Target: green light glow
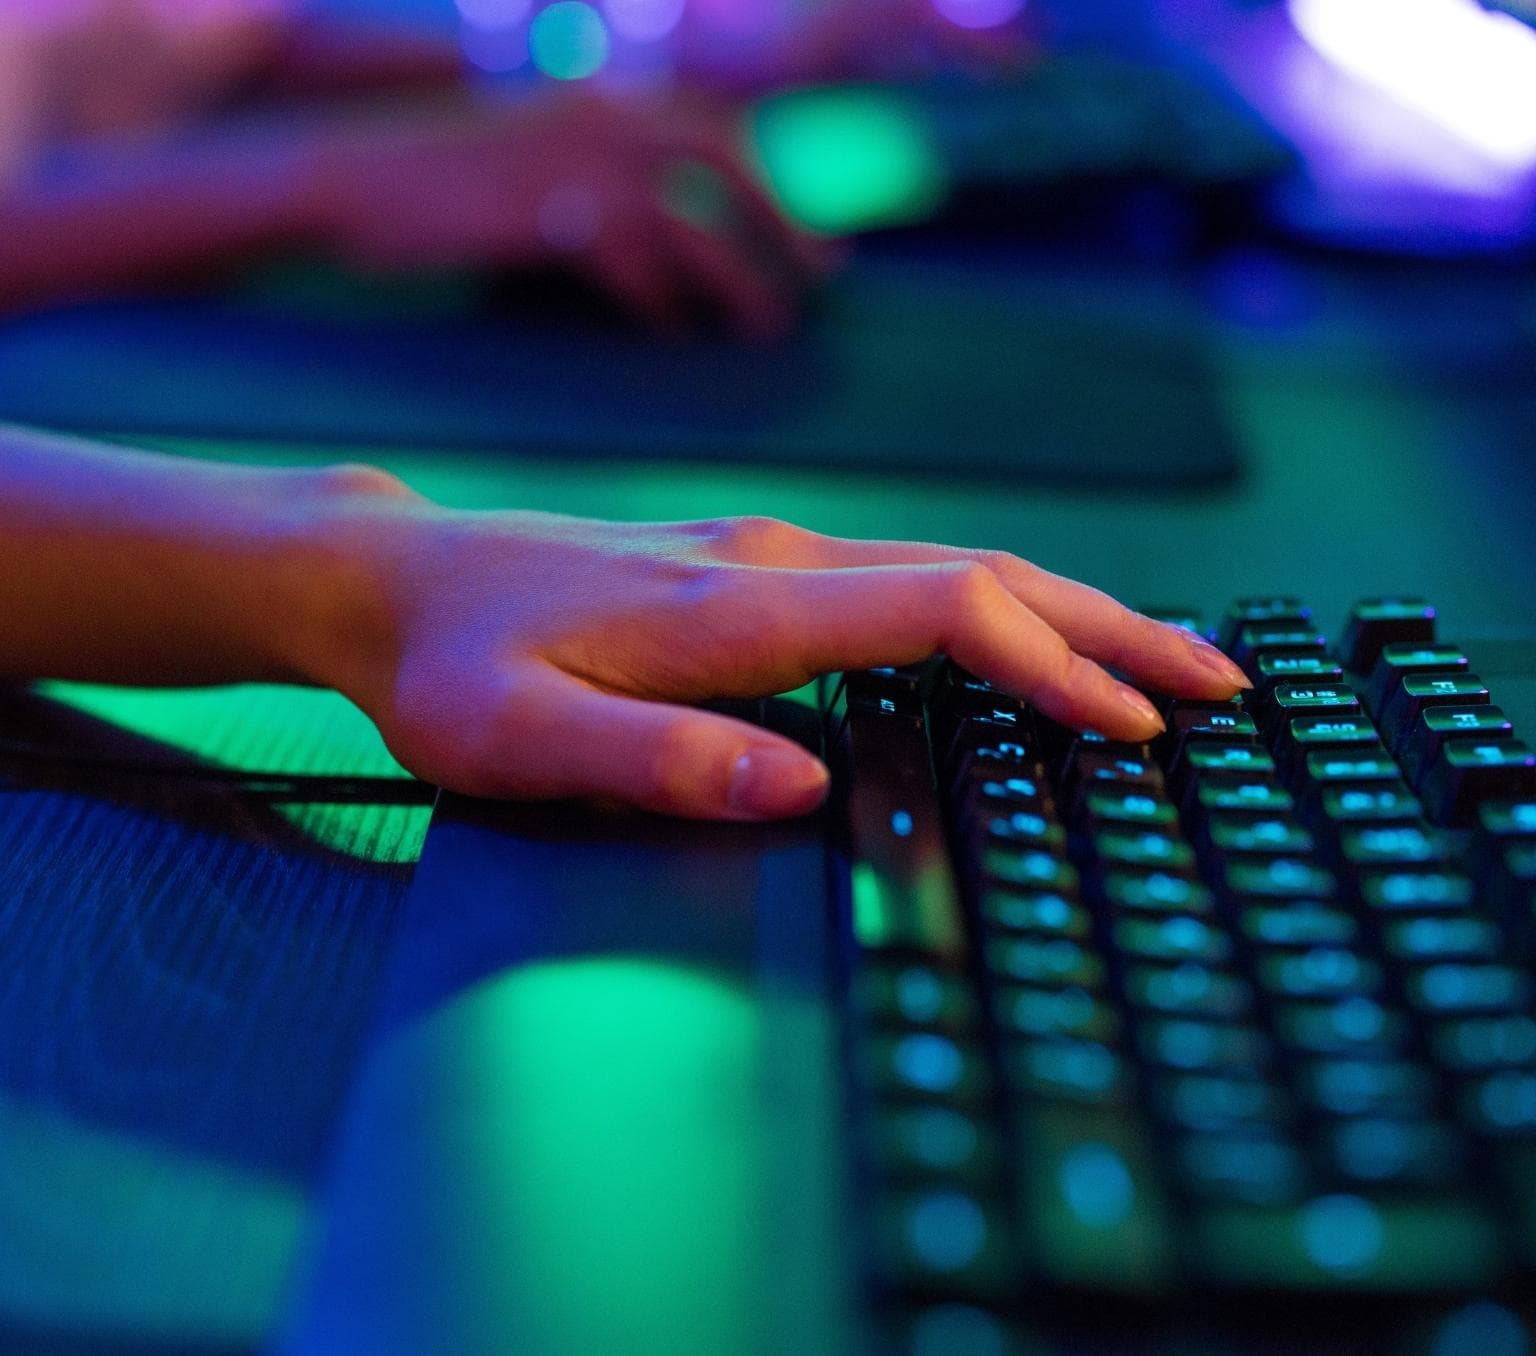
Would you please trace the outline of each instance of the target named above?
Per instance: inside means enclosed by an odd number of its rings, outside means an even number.
[[[468,989],[384,1046],[366,1082],[364,1100],[382,1099],[370,1114],[386,1116],[402,1162],[372,1166],[361,1198],[387,1213],[383,1232],[410,1239],[411,1311],[441,1350],[487,1351],[486,1335],[516,1330],[529,1350],[651,1353],[754,1350],[752,1329],[776,1279],[753,1249],[765,1207],[758,1167],[765,1151],[762,1094],[750,1075],[762,1037],[752,995],[704,972],[643,959],[609,957],[522,965]],[[372,1173],[389,1172],[389,1198],[373,1201]]]
[[[581,0],[557,0],[540,12],[531,25],[529,33],[530,54],[535,65],[542,74],[558,80],[579,80],[592,76],[606,64],[609,52],[609,38],[606,24],[596,10]]]
[[[357,707],[333,691],[259,684],[197,689],[136,688],[50,681],[35,685],[38,692],[110,723],[215,764],[249,771],[346,776],[408,776],[388,751],[374,725]]]
[[[0,1267],[0,1311],[9,1319],[61,1334],[122,1335],[138,1343],[253,1348],[265,1341],[280,1305],[296,1246],[307,1219],[307,1202],[293,1187],[80,1123],[58,1112],[0,1094],[0,1237],[5,1238],[5,1261]]]
[[[752,133],[757,158],[784,211],[808,228],[829,233],[844,233],[925,220],[942,202],[948,190],[939,154],[918,114],[894,93],[872,89],[836,88],[796,91],[768,99],[754,110]]]

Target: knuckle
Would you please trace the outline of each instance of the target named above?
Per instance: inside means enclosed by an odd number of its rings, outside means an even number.
[[[323,493],[349,496],[403,498],[411,496],[413,492],[394,474],[376,466],[347,462],[319,468],[315,475]]]
[[[958,609],[969,612],[988,607],[995,598],[1000,585],[994,571],[979,560],[967,560],[943,568],[947,571],[947,585],[951,604]]]
[[[731,558],[757,560],[772,559],[784,553],[802,536],[801,530],[782,520],[764,515],[749,515],[716,521],[711,538],[716,549]]]
[[[705,731],[698,719],[681,716],[666,723],[657,734],[640,771],[637,790],[645,803],[659,807],[677,807],[698,799],[697,792],[700,782],[710,771],[703,753]]]

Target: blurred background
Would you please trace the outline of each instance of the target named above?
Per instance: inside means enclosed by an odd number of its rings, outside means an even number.
[[[1146,605],[1216,608],[1238,593],[1299,593],[1327,627],[1364,594],[1422,593],[1455,639],[1536,631],[1536,27],[1530,0],[449,0],[0,0],[0,418],[238,461],[374,460],[442,501],[645,519],[767,512],[836,534],[941,539],[1007,548]],[[426,793],[366,807],[119,790],[59,774],[0,835],[0,939],[11,958],[0,1017],[0,1348],[32,1352],[248,1352],[278,1325],[323,1195],[324,1168],[426,814]],[[271,689],[184,695],[53,685],[32,705],[0,711],[0,733],[46,729],[90,757],[189,757],[217,769],[401,778],[367,723],[336,697]]]

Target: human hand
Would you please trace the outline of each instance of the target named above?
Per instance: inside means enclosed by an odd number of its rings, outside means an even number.
[[[313,165],[309,214],[324,241],[345,260],[376,269],[473,264],[567,267],[606,290],[639,318],[667,332],[682,329],[701,306],[718,311],[734,328],[753,338],[776,338],[790,329],[797,292],[831,262],[827,244],[790,226],[744,166],[729,124],[658,102],[614,103],[595,95],[556,90],[513,105],[456,105],[450,109],[393,110],[389,118],[352,123],[324,140]],[[679,197],[702,183],[712,223]]]
[[[334,560],[326,577],[350,582],[329,613],[334,622],[293,665],[316,681],[341,688],[369,713],[402,764],[430,782],[474,795],[517,798],[603,797],[669,814],[718,819],[762,819],[806,812],[825,795],[827,770],[800,747],[769,732],[685,703],[784,692],[828,671],[917,662],[939,652],[1063,723],[1134,741],[1150,738],[1162,723],[1145,697],[1101,668],[1112,664],[1152,690],[1223,700],[1248,683],[1228,659],[1183,630],[1140,616],[1091,588],[1048,573],[1010,554],[916,543],[843,540],[762,518],[632,525],[529,512],[450,513],[398,488],[351,502],[322,533]]]

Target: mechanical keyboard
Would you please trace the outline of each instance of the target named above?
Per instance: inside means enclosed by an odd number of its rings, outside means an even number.
[[[961,1336],[931,1349],[987,1351],[1011,1312],[1142,1316],[1192,1301],[1296,1311],[1313,1301],[1392,1308],[1402,1297],[1447,1296],[1494,1332],[1536,1289],[1536,759],[1460,647],[1437,636],[1435,610],[1418,598],[1376,598],[1355,605],[1335,646],[1294,597],[1240,599],[1212,629],[1196,615],[1156,612],[1213,639],[1247,671],[1254,688],[1229,704],[1158,699],[1168,730],[1148,745],[1066,730],[947,662],[846,674],[825,684],[826,735],[841,791],[837,911],[852,1154],[865,1277],[878,1309]],[[1505,1351],[1490,1339],[1445,1351]]]

